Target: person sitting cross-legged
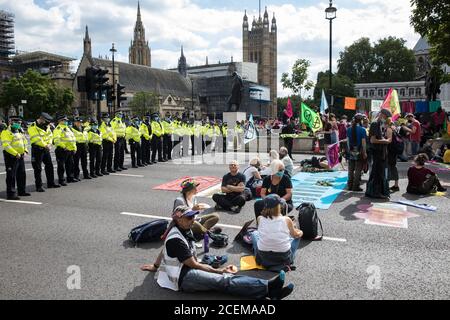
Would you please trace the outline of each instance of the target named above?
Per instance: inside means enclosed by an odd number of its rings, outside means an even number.
[[[414,161],[415,165],[409,168],[407,175],[408,175],[408,181],[407,192],[412,194],[423,195],[434,193],[437,191],[442,192],[446,192],[447,190],[441,184],[436,174],[431,170],[425,167],[425,163],[428,159],[427,155],[422,153],[422,154],[417,155]]]
[[[194,217],[200,212],[191,210],[186,206],[178,206],[172,214],[172,221],[165,234],[165,240],[162,260],[155,278],[160,286],[174,291],[195,292],[216,291],[247,298],[262,299],[268,298],[275,300],[282,299],[292,293],[294,286],[292,283],[284,287],[285,274],[283,270],[274,278],[270,280],[266,280],[247,276],[235,275],[237,271],[237,267],[232,265],[225,267],[216,269],[208,265],[198,262],[194,242],[190,230],[194,221]]]
[[[230,163],[229,168],[230,172],[223,177],[222,182],[221,190],[223,194],[214,194],[212,198],[216,204],[216,209],[222,209],[236,213],[240,212],[242,207],[245,205],[246,199],[244,194],[246,178],[243,174],[239,172],[239,165],[237,161],[234,160]]]

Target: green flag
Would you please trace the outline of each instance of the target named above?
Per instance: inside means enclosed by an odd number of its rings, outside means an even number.
[[[314,111],[309,107],[306,104],[302,103],[301,106],[301,122],[307,124],[312,130],[314,132],[321,130],[323,126],[322,123],[321,119],[319,114]]]

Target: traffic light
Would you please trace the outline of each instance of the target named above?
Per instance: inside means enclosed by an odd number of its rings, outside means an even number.
[[[94,68],[90,67],[89,67],[87,68],[86,69],[86,77],[85,82],[86,80],[86,86],[85,86],[88,100],[95,100],[95,94],[96,90],[95,81],[95,77]]]
[[[117,108],[120,108],[121,104],[121,101],[125,101],[126,99],[126,97],[124,97],[125,93],[124,88],[125,90],[125,86],[123,86],[119,83],[117,83],[116,93],[117,99]]]
[[[110,78],[106,77],[108,70],[97,67],[87,67],[86,70],[86,88],[87,96],[89,100],[102,100],[103,91],[112,89],[112,86],[107,84]]]
[[[108,105],[112,105],[113,101],[117,98],[114,95],[113,86],[109,86],[107,90],[107,94],[106,95],[107,99],[107,103]]]
[[[97,68],[94,69],[95,77],[95,82],[97,91],[103,91],[107,89],[108,89],[108,85],[106,84],[109,80],[109,78],[105,76],[108,72],[108,70]]]

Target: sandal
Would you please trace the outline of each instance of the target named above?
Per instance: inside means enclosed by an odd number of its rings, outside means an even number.
[[[215,256],[215,258],[211,266],[216,269],[220,267],[220,266],[224,264],[228,261],[228,257],[225,255],[221,256]]]

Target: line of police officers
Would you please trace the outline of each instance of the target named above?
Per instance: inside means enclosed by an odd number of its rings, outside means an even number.
[[[127,141],[130,147],[132,168],[137,168],[189,155],[189,145],[192,155],[201,155],[208,151],[212,141],[215,146],[214,151],[226,152],[228,131],[227,124],[222,122],[196,123],[172,119],[168,114],[161,122],[158,113],[147,115],[142,119],[134,116],[128,126],[125,122],[124,115],[119,111],[111,121],[109,114],[102,114],[100,126],[95,118],[85,121],[78,117],[73,118],[73,124],[69,126],[69,119],[64,115],[57,115],[54,119],[46,113],[42,113],[40,117],[27,128],[31,145],[31,161],[34,172],[36,192],[45,192],[41,176],[43,163],[45,171],[48,189],[56,188],[80,181],[81,171],[84,179],[91,179],[128,169],[124,165],[124,157]],[[9,117],[9,126],[0,128],[6,171],[7,200],[18,200],[22,197],[31,196],[26,191],[26,180],[24,156],[29,153],[28,146],[20,117]],[[54,146],[57,165],[58,184],[55,182],[54,171],[51,153],[50,152]],[[238,124],[235,128],[235,136],[242,135],[243,129]],[[52,130],[53,120],[57,126]]]

